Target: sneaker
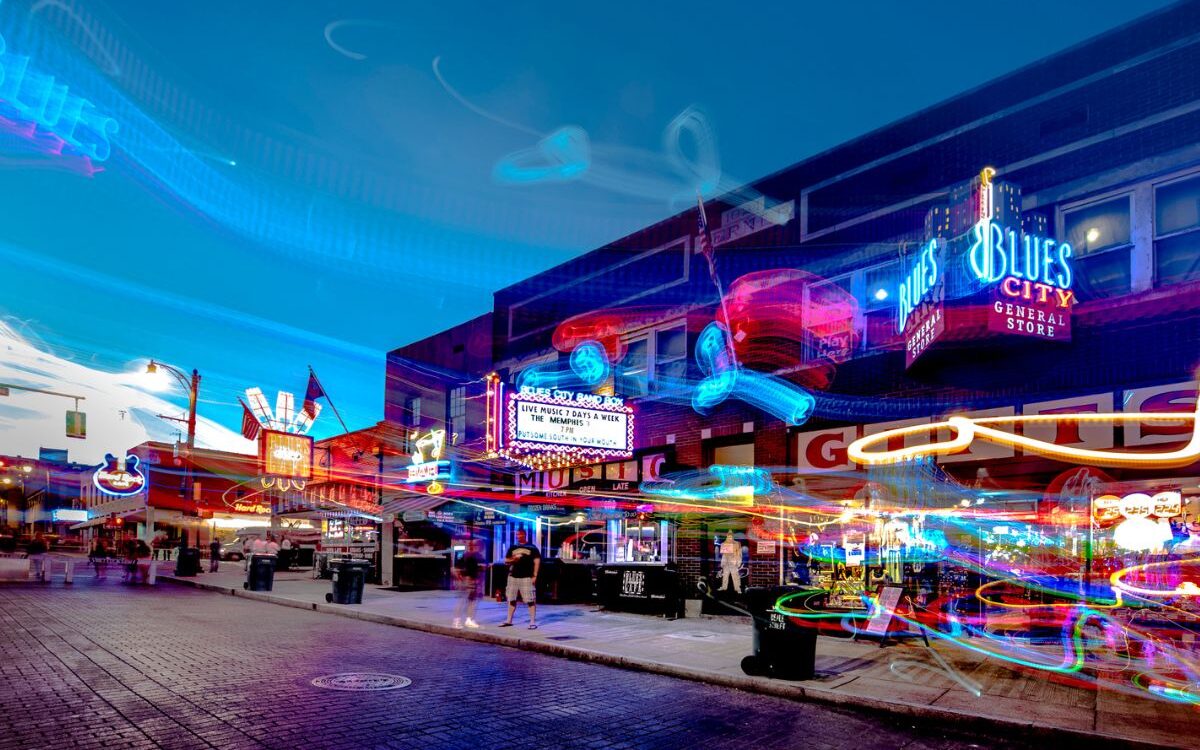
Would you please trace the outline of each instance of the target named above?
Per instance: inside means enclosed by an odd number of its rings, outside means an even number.
[[[463,625],[461,619],[455,618],[453,621],[453,627],[456,629],[462,629]]]
[[[481,626],[471,618],[466,618],[465,624],[467,628],[477,629]]]

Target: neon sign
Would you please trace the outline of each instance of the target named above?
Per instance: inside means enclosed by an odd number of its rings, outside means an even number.
[[[945,312],[944,308],[945,292],[941,241],[935,238],[926,243],[918,255],[915,263],[899,286],[898,319],[899,332],[905,336],[906,367],[910,367],[915,361],[945,330]]]
[[[848,458],[862,465],[883,465],[934,455],[954,454],[967,450],[977,438],[992,443],[1022,449],[1025,453],[1067,462],[1104,467],[1133,468],[1164,468],[1186,466],[1200,458],[1200,430],[1196,430],[1197,412],[1096,413],[1027,415],[975,418],[953,416],[942,422],[923,424],[880,432],[856,440],[847,448]],[[1087,449],[1061,445],[997,428],[1046,423],[1060,422],[1136,422],[1159,421],[1192,423],[1193,433],[1187,445],[1176,450],[1159,452],[1136,452]],[[903,444],[904,438],[912,435],[929,434],[940,429],[949,430],[954,437],[948,440],[891,450],[876,451],[870,450],[875,445]]]
[[[61,139],[70,148],[97,162],[106,160],[111,155],[111,139],[119,130],[117,121],[98,112],[92,103],[70,92],[66,85],[58,84],[53,76],[39,72],[31,66],[31,59],[27,56],[7,54],[5,40],[0,35],[0,101],[25,121],[32,122]]]
[[[139,461],[138,457],[131,454],[119,459],[111,454],[106,454],[105,463],[98,468],[93,475],[93,485],[103,493],[111,496],[124,497],[136,494],[142,490],[145,485],[145,476],[138,468]]]
[[[408,466],[405,481],[409,483],[428,482],[427,490],[428,494],[440,494],[443,489],[438,480],[445,480],[451,477],[450,462],[441,460],[445,443],[445,430],[432,430],[426,435],[417,437],[414,444],[415,449],[412,455],[412,465]]]
[[[1033,232],[1023,232],[1019,226],[1009,226],[1015,221],[1015,210],[997,212],[994,200],[997,189],[993,182],[994,170],[986,167],[980,174],[976,220],[969,233],[969,246],[966,251],[967,272],[983,287],[992,287],[994,296],[987,315],[988,331],[1017,334],[1051,340],[1070,340],[1070,310],[1076,298],[1072,288],[1074,277],[1071,261],[1075,254],[1071,245]]]
[[[290,486],[301,490],[312,474],[312,462],[313,440],[310,436],[268,430],[264,430],[260,439],[260,458],[262,462],[264,476],[260,478],[264,487],[276,485],[281,489],[286,489]]]
[[[922,250],[908,276],[899,286],[899,304],[898,331],[904,332],[907,321],[916,308],[932,291],[939,277],[939,267],[935,255],[937,240],[931,240]]]

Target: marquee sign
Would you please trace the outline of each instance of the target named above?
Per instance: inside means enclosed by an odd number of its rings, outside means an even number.
[[[536,468],[544,468],[632,456],[634,437],[634,413],[621,398],[556,389],[523,386],[516,392],[505,395],[503,382],[491,375],[488,382],[488,453],[500,455]]]
[[[145,476],[138,468],[139,460],[137,456],[131,454],[119,459],[111,454],[106,454],[104,464],[97,468],[93,476],[93,484],[101,492],[109,496],[123,497],[137,494],[144,488],[146,480]]]

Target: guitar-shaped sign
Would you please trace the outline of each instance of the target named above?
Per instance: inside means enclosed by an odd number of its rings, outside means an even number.
[[[136,494],[142,490],[145,485],[146,477],[138,468],[139,458],[133,455],[127,455],[123,458],[118,458],[111,454],[106,454],[104,464],[97,469],[93,476],[93,484],[103,493],[114,496],[123,497]]]

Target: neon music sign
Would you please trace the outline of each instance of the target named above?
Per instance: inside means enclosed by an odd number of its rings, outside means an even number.
[[[104,464],[97,468],[93,475],[93,485],[104,494],[119,497],[131,496],[140,492],[145,484],[145,476],[138,468],[139,460],[137,456],[130,454],[121,459],[111,454],[106,454]]]
[[[940,271],[935,254],[937,240],[931,240],[923,248],[907,277],[899,286],[899,301],[898,330],[903,333],[909,317],[918,306],[929,294],[937,283]]]

